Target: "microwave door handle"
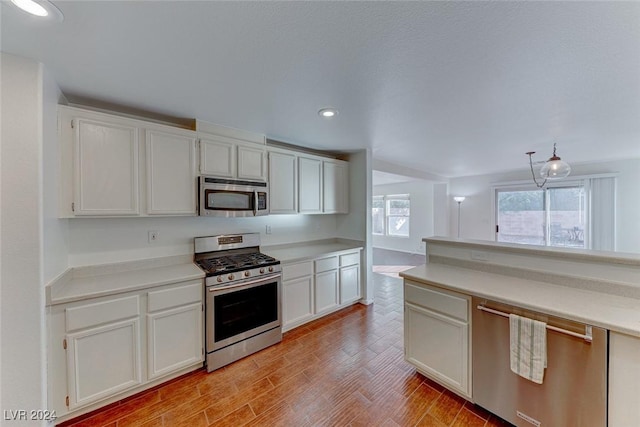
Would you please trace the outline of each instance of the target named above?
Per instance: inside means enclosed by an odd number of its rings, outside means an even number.
[[[257,216],[258,200],[258,192],[256,191],[254,191],[254,201],[253,210],[254,216]]]

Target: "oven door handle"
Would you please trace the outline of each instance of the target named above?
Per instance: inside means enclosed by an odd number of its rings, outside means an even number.
[[[213,292],[225,290],[252,285],[264,282],[268,282],[281,277],[281,274],[277,274],[268,276],[255,280],[236,284],[219,286],[216,286],[209,288],[209,292]]]

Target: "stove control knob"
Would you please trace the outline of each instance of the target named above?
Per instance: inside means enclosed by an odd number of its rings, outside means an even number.
[[[264,268],[260,268],[259,272],[261,273],[259,274],[263,274],[265,271],[265,269]]]
[[[234,280],[234,276],[233,274],[229,274],[228,276],[228,280]]]
[[[223,278],[220,276],[217,277],[217,282],[219,282],[219,283],[223,281]]]
[[[250,276],[250,272],[249,271],[245,271],[244,274],[245,277],[249,277]]]
[[[268,268],[269,272],[273,272],[274,268],[271,266],[270,268],[269,266],[269,270]]]

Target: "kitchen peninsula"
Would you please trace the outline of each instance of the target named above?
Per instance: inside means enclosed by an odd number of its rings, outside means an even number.
[[[605,344],[602,369],[597,373],[603,378],[604,390],[588,404],[601,403],[609,426],[639,425],[640,409],[637,404],[640,379],[640,281],[640,256],[633,254],[552,248],[543,248],[493,242],[432,237],[423,239],[427,246],[427,264],[400,273],[405,282],[405,358],[423,373],[469,400],[482,405],[484,397],[479,394],[475,383],[481,379],[483,369],[473,370],[480,358],[477,354],[492,345],[488,341],[476,339],[481,315],[491,317],[493,323],[507,330],[508,320],[480,310],[491,303],[512,308],[512,312],[532,310],[538,313],[538,320],[556,319],[584,324],[582,333],[573,325],[574,332],[586,338],[564,337],[594,347],[596,330],[604,330],[604,341],[608,337],[608,364]],[[426,325],[430,333],[447,344],[447,348],[439,347],[437,352],[419,342]],[[498,414],[514,423],[523,421],[520,412],[511,414]],[[554,366],[550,355],[549,366],[544,381],[553,382]],[[592,398],[584,392],[589,387],[582,387],[579,394],[586,400]],[[525,386],[534,390],[534,384],[525,380]],[[505,345],[508,350],[509,337],[507,332]],[[492,353],[498,354],[499,348],[491,348]]]

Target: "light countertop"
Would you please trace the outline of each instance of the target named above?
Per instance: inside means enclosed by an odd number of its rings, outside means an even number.
[[[324,255],[335,254],[346,252],[352,252],[363,248],[362,244],[358,242],[343,241],[321,240],[287,245],[267,246],[261,248],[261,251],[279,260],[283,263],[287,263],[311,260],[320,257]]]
[[[151,260],[112,264],[102,266],[73,268],[69,269],[46,287],[47,306],[133,291],[186,281],[201,280],[205,275],[203,271],[190,261],[191,257],[170,257]]]
[[[512,305],[571,320],[635,336],[640,337],[640,299],[633,298],[536,281],[441,264],[431,263],[402,272],[400,276],[407,279],[432,285],[474,296]]]

